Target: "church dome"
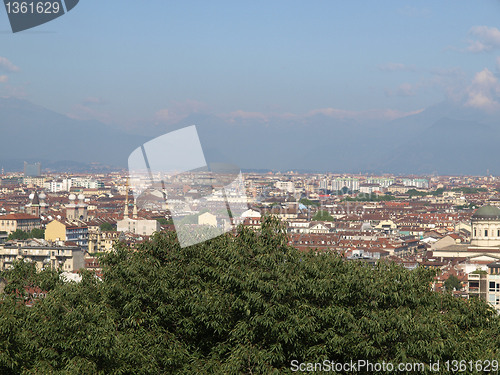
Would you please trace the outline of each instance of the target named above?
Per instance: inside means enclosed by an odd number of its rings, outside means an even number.
[[[486,205],[476,210],[472,216],[472,219],[481,219],[500,220],[500,210],[498,207],[490,205]]]

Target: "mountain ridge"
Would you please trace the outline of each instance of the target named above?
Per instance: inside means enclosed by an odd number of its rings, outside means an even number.
[[[305,119],[293,119],[273,118],[262,120],[244,119],[236,117],[230,120],[213,114],[193,114],[173,124],[159,123],[144,123],[142,136],[117,129],[94,120],[75,120],[22,99],[10,98],[0,98],[0,125],[3,141],[0,150],[0,164],[10,160],[45,160],[49,163],[67,161],[86,164],[93,162],[120,168],[126,167],[129,154],[136,148],[154,137],[188,126],[196,125],[207,162],[224,162],[236,164],[247,170],[307,170],[321,172],[382,173],[400,173],[481,174],[488,170],[500,174],[500,167],[495,163],[500,157],[497,145],[500,141],[498,116],[485,113],[456,103],[442,102],[418,113],[400,118],[375,127],[353,120],[339,120],[320,113]]]

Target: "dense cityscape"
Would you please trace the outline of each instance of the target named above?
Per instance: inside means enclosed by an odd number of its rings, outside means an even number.
[[[289,244],[302,251],[333,252],[340,254],[347,260],[357,260],[372,263],[379,261],[395,262],[409,269],[422,267],[440,270],[432,288],[437,291],[452,290],[455,295],[465,298],[478,295],[498,310],[500,306],[499,258],[500,254],[500,180],[492,176],[419,176],[312,174],[270,172],[243,174],[247,209],[228,224],[222,215],[195,210],[202,193],[217,195],[217,191],[200,179],[181,178],[171,184],[176,200],[188,199],[182,211],[176,210],[176,218],[191,218],[190,228],[203,226],[225,228],[232,224],[259,228],[263,215],[275,215],[286,224]],[[36,263],[39,270],[49,265],[64,272],[71,279],[78,279],[78,271],[84,268],[101,272],[96,255],[111,251],[117,243],[125,243],[133,248],[150,238],[154,232],[175,231],[169,201],[161,190],[153,188],[137,200],[129,186],[126,171],[103,174],[63,174],[41,173],[41,163],[25,164],[23,172],[3,174],[1,179],[0,212],[0,269],[8,269],[14,261],[22,259]]]
[[[0,337],[0,374],[104,375],[213,374],[236,375],[317,373],[348,374],[496,374],[500,373],[500,107],[500,2],[400,1],[350,3],[326,1],[221,2],[6,0],[0,15]]]

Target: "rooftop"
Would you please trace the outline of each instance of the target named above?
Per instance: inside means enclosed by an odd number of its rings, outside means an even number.
[[[472,216],[472,219],[496,219],[500,220],[500,210],[498,207],[490,205],[486,205],[476,210]]]

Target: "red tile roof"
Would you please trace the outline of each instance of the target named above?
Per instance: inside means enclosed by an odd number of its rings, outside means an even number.
[[[39,219],[39,217],[32,215],[21,213],[17,213],[19,214],[10,214],[2,216],[0,216],[0,220],[18,220],[35,219]]]

